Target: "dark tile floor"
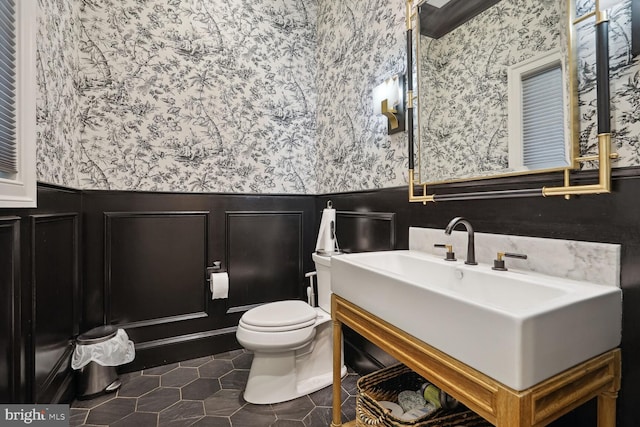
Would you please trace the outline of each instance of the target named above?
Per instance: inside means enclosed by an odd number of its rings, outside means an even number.
[[[263,427],[327,427],[331,421],[332,388],[328,387],[292,401],[269,405],[254,405],[246,402],[242,397],[253,355],[245,350],[234,351],[121,375],[122,385],[118,392],[98,397],[92,400],[76,401],[71,405],[71,426],[153,427],[158,426]],[[357,373],[350,372],[342,381],[343,421],[354,420]]]

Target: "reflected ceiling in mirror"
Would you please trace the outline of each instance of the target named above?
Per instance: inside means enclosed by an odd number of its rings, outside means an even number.
[[[570,134],[568,77],[567,72],[567,35],[566,2],[562,0],[512,0],[463,2],[455,8],[456,0],[437,8],[424,2],[419,5],[420,29],[417,42],[418,82],[418,111],[417,166],[418,182],[433,183],[482,178],[509,173],[529,173],[532,169],[510,159],[510,144],[514,144],[514,136],[509,134],[509,114],[515,115],[509,106],[508,83],[509,69],[523,64],[554,50],[558,52],[563,75],[560,98],[566,113],[561,120],[559,143],[567,147],[565,157],[569,158]],[[430,24],[429,14],[440,14],[436,24]],[[473,10],[471,3],[482,4],[482,8]],[[541,169],[562,167],[557,163]],[[467,16],[460,17],[462,9],[467,9]],[[430,29],[429,25],[437,25],[429,37]]]
[[[420,34],[434,39],[438,39],[500,1],[501,0],[425,0],[420,6]]]

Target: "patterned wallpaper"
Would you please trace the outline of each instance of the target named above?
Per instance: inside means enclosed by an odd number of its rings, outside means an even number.
[[[640,99],[638,95],[640,67],[640,57],[631,59],[631,0],[625,0],[609,11],[610,24],[609,51],[612,128],[612,149],[619,154],[619,159],[611,161],[614,167],[633,166],[640,165],[640,116],[637,112],[640,107]],[[581,53],[578,65],[579,79],[580,150],[584,154],[596,154],[598,149],[597,134],[596,76],[595,63],[595,28],[590,21],[578,27],[578,48]],[[578,15],[593,10],[595,0],[578,0],[576,8]],[[591,169],[597,166],[597,162],[581,164],[582,169]]]
[[[619,158],[613,161],[613,167],[640,166],[640,56],[631,58],[631,0],[626,0],[619,7],[612,9],[610,17],[610,62],[612,117],[612,133],[613,149],[619,154]],[[593,130],[588,140],[582,140],[583,152],[593,151],[591,144],[595,145],[597,138],[596,125],[592,125]],[[594,117],[591,123],[595,121],[595,110],[591,103],[591,110],[584,112],[582,117]],[[587,121],[583,119],[581,125],[584,130]]]
[[[319,193],[367,189],[402,185],[407,182],[406,172],[408,165],[406,144],[407,136],[404,132],[388,136],[386,130],[386,118],[373,114],[372,89],[394,74],[404,73],[406,68],[405,9],[405,0],[373,0],[350,2],[330,0],[318,0],[318,40],[317,55],[318,61],[317,180]]]
[[[85,0],[82,9],[80,52],[81,65],[80,84],[83,106],[80,150],[80,183],[85,188],[164,191],[275,193],[314,193],[315,81],[316,3],[291,0],[233,0],[229,1],[191,0]]]
[[[36,44],[37,78],[37,177],[38,181],[73,187],[78,187],[77,170],[78,164],[77,141],[79,133],[79,119],[81,108],[77,87],[78,65],[77,47],[79,43],[79,11],[77,2],[50,0],[39,0],[38,26]]]
[[[373,115],[371,89],[393,74],[405,71],[404,0],[376,0],[355,2],[275,0],[82,0],[75,2],[39,0],[38,57],[38,180],[74,187],[132,190],[255,193],[317,193],[359,190],[404,185],[407,179],[406,133],[387,136],[385,118]],[[640,61],[630,62],[629,35],[629,0],[613,12],[611,21],[612,107],[615,146],[620,155],[617,166],[640,165]],[[584,99],[581,125],[584,136],[594,131],[593,101]],[[582,71],[588,78],[594,71],[588,67]],[[594,140],[583,137],[585,149]]]

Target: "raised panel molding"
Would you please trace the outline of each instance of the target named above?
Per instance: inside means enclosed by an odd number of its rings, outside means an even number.
[[[396,249],[396,214],[391,212],[353,211],[336,211],[336,234],[339,245],[346,252],[360,252]],[[361,372],[372,372],[392,363],[394,359],[377,347],[357,334],[346,326],[343,332],[343,337],[345,349],[345,359],[350,366]]]
[[[227,269],[229,276],[229,297],[227,301],[228,313],[242,312],[263,303],[287,299],[298,299],[302,296],[303,274],[303,211],[227,211],[225,220],[226,228],[225,256],[227,261]]]
[[[208,316],[209,301],[205,278],[209,229],[209,211],[172,211],[168,212],[105,212],[104,309],[104,322],[114,324],[126,329],[135,338],[137,329],[167,325]]]
[[[73,348],[73,339],[78,333],[80,307],[79,306],[79,213],[73,213],[31,215],[31,338],[34,353],[30,368],[33,376],[33,401],[46,403],[59,401],[69,389],[74,376],[69,364]]]
[[[389,212],[336,211],[336,235],[338,239],[338,243],[343,250],[350,252],[356,252],[386,250],[391,250],[396,248],[396,214]]]
[[[1,351],[0,356],[0,402],[13,403],[19,401],[21,368],[20,358],[21,354],[19,339],[21,335],[20,322],[20,217],[8,216],[10,217],[0,217],[0,271],[0,347]]]

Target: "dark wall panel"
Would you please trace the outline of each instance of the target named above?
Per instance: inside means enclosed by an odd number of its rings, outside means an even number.
[[[252,305],[284,299],[298,299],[301,295],[303,268],[302,240],[303,236],[303,212],[227,212],[227,243],[228,273],[230,278],[229,311],[243,310]]]
[[[172,320],[182,319],[186,316],[206,316],[207,303],[206,299],[205,274],[207,256],[208,212],[134,213],[119,213],[107,212],[105,216],[106,229],[105,290],[105,322],[128,327],[165,323]]]
[[[396,244],[396,235],[395,214],[388,212],[366,212],[344,211],[338,210],[336,213],[336,236],[341,249],[346,252],[359,252],[389,250],[394,249]]]
[[[73,398],[73,376],[68,363],[76,334],[108,321],[124,327],[136,344],[136,360],[118,370],[128,371],[240,348],[234,337],[239,318],[252,305],[285,298],[302,298],[306,286],[304,273],[313,270],[311,255],[315,242],[314,225],[317,221],[314,196],[201,194],[77,191],[41,184],[38,188],[38,209],[0,210],[0,216],[20,218],[19,226],[0,229],[0,246],[3,256],[11,246],[14,258],[2,256],[0,261],[1,295],[5,310],[0,315],[2,348],[9,348],[0,359],[0,390],[7,396],[13,386],[4,377],[16,378],[17,401],[64,402]],[[217,259],[231,276],[232,296],[229,300],[211,300],[204,270]],[[18,285],[17,307],[21,313],[18,323],[8,312],[9,297]],[[19,229],[19,236],[12,240],[7,236]],[[17,273],[8,271],[18,265]]]
[[[69,401],[74,395],[73,373],[69,365],[73,341],[79,329],[79,303],[81,287],[79,270],[81,265],[80,252],[81,195],[79,191],[38,183],[38,207],[31,209],[0,209],[0,402],[29,403],[35,402],[52,403]]]
[[[136,345],[136,359],[131,364],[121,367],[122,372],[239,348],[235,332],[240,316],[253,305],[285,298],[301,298],[304,292],[304,272],[312,270],[311,253],[315,241],[311,242],[312,230],[303,226],[315,223],[314,196],[257,196],[239,195],[85,191],[83,195],[84,213],[83,239],[85,248],[84,277],[84,315],[83,330],[108,322],[117,324],[124,328]],[[206,269],[218,260],[230,276],[230,298],[212,300],[206,277]]]
[[[79,290],[78,252],[79,236],[78,213],[70,214],[47,214],[31,216],[32,228],[32,322],[35,380],[35,397],[37,402],[51,402],[58,390],[61,383],[68,381],[71,374],[69,367],[70,356],[73,349],[73,338],[78,332],[78,315],[77,298]]]
[[[396,248],[396,215],[392,212],[358,211],[336,210],[336,236],[340,249],[347,253],[392,250]],[[396,360],[346,326],[343,331],[345,354],[345,363],[359,373],[364,375],[397,362]],[[339,209],[345,206],[337,205]]]
[[[0,217],[0,267],[0,402],[6,403],[17,402],[19,393],[20,353],[18,344],[20,337],[20,234],[19,230],[20,222],[20,217]]]

